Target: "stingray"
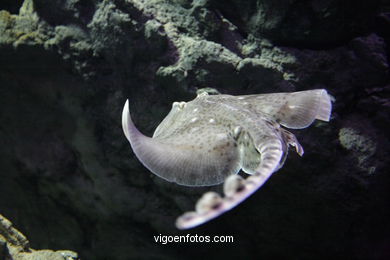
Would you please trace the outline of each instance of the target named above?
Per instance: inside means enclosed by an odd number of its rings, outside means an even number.
[[[174,102],[171,111],[155,130],[152,138],[144,136],[135,126],[130,115],[128,99],[125,104],[122,115],[122,124],[123,130],[136,156],[146,168],[156,175],[168,181],[187,186],[209,186],[224,183],[222,196],[215,192],[207,192],[196,203],[195,210],[184,214],[176,219],[176,227],[180,229],[186,229],[195,227],[217,217],[239,204],[263,185],[273,173],[282,167],[286,159],[289,147],[294,147],[297,153],[302,156],[304,152],[295,135],[284,128],[299,129],[308,127],[316,119],[329,122],[331,111],[331,101],[327,91],[323,89],[305,91],[286,93],[278,93],[235,96],[222,94],[216,95],[210,95],[206,92],[201,92],[194,100],[187,102]],[[244,178],[237,174],[241,169],[250,177]]]

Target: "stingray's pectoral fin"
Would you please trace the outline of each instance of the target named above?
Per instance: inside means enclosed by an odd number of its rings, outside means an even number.
[[[162,141],[157,138],[151,138],[144,135],[138,130],[131,119],[128,100],[126,101],[122,115],[122,125],[125,136],[129,141],[134,153],[143,165],[156,175],[168,181],[187,186],[201,186],[214,185],[222,183],[226,177],[232,174],[236,174],[240,168],[240,157],[238,149],[229,149],[227,145],[233,142],[233,138],[227,135],[223,138],[219,139],[215,138],[207,143],[212,147],[218,147],[221,151],[213,153],[206,152],[195,147],[197,144],[195,139],[191,139],[191,136],[179,136],[171,135],[169,140],[166,139]],[[179,144],[175,138],[181,138],[181,144]],[[218,133],[214,136],[218,136],[219,132]],[[229,160],[229,163],[224,163]]]
[[[275,139],[271,142],[269,142],[259,149],[262,159],[260,164],[256,171],[256,173],[245,179],[238,175],[232,175],[227,178],[224,184],[224,189],[225,197],[222,197],[218,194],[214,192],[208,192],[203,195],[196,204],[195,211],[185,213],[177,219],[176,224],[177,228],[182,229],[187,229],[195,227],[215,218],[235,207],[261,187],[278,167],[283,154],[281,141]]]
[[[285,94],[286,102],[279,110],[274,116],[276,121],[282,125],[288,128],[299,129],[308,127],[312,122],[316,119],[329,122],[332,108],[330,97],[326,90],[322,89],[317,89],[306,91],[296,92]]]

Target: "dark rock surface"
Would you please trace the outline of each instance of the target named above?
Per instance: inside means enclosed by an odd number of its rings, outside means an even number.
[[[229,19],[235,22],[242,32],[249,33],[259,37],[265,37],[270,38],[279,44],[288,45],[300,48],[304,47],[312,49],[320,49],[333,47],[343,45],[355,37],[363,33],[367,33],[375,27],[375,16],[381,8],[381,1],[377,0],[371,1],[360,1],[348,0],[344,1],[330,0],[315,0],[309,1],[287,0],[250,0],[246,1],[238,0],[229,0],[227,5],[225,1],[212,1],[214,6],[224,15]]]
[[[28,233],[33,248],[69,249],[79,252],[82,259],[172,259],[190,257],[288,258],[311,259],[315,258],[386,259],[390,258],[389,189],[389,134],[390,86],[389,77],[390,9],[386,1],[300,1],[114,0],[76,0],[58,1],[26,0],[22,1],[1,1],[0,6],[0,152],[0,213],[10,218],[24,233]],[[227,94],[244,94],[326,88],[334,98],[334,111],[330,123],[317,123],[308,129],[293,131],[305,149],[305,155],[301,158],[291,153],[284,167],[269,180],[266,185],[236,209],[209,223],[193,230],[181,232],[174,228],[174,219],[185,210],[192,209],[197,198],[210,188],[188,188],[169,183],[154,176],[136,159],[121,130],[121,111],[126,98],[130,99],[135,122],[144,133],[150,135],[169,110],[172,102],[192,100],[198,88],[210,87]],[[183,234],[196,235],[234,235],[234,244],[157,244],[152,236]]]

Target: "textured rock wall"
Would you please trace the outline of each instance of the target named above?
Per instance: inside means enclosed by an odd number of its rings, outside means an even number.
[[[390,36],[390,7],[383,1],[289,1],[125,0],[75,0],[59,1],[25,0],[0,2],[0,161],[0,212],[12,220],[29,237],[34,248],[70,249],[79,252],[82,259],[136,259],[193,257],[202,256],[278,257],[289,258],[338,257],[383,259],[390,254],[387,250],[390,241],[389,212],[389,176],[387,172],[389,153],[389,70],[388,55]],[[303,158],[291,154],[283,168],[271,178],[265,186],[235,210],[208,224],[187,232],[202,235],[235,235],[234,245],[211,245],[209,250],[200,244],[174,245],[159,245],[154,242],[153,235],[186,234],[175,229],[173,224],[176,216],[192,207],[197,198],[208,189],[180,187],[155,177],[137,161],[122,133],[120,117],[124,101],[129,98],[136,123],[143,132],[150,135],[169,110],[172,102],[193,99],[198,88],[212,87],[223,93],[242,94],[326,88],[335,99],[331,123],[317,123],[311,128],[295,132],[306,152]]]
[[[54,251],[52,250],[35,250],[30,247],[29,242],[25,236],[13,227],[12,223],[7,219],[0,215],[0,259],[25,260],[74,260],[78,259],[77,253],[71,251],[65,250]]]

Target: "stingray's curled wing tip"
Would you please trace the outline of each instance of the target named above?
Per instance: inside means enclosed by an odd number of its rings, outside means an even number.
[[[330,96],[325,89],[322,89],[320,98],[319,103],[318,111],[317,112],[316,119],[329,122],[330,118],[332,109],[331,97]]]
[[[123,108],[122,115],[122,128],[125,135],[128,140],[130,141],[129,129],[129,125],[131,122],[131,120],[129,108],[129,100],[127,99]]]

